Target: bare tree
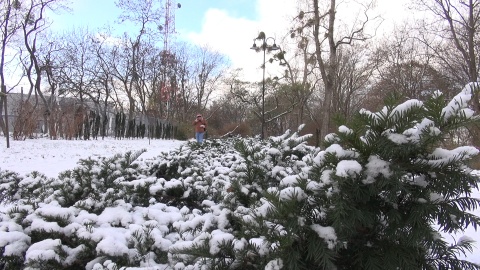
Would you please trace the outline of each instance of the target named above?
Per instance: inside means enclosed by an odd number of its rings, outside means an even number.
[[[194,58],[193,69],[194,81],[196,93],[197,109],[200,111],[205,110],[208,104],[211,100],[211,96],[216,89],[218,89],[218,84],[222,74],[227,65],[225,58],[220,53],[213,51],[205,46],[199,47]]]
[[[122,62],[125,66],[122,72],[117,68],[117,77],[121,80],[128,99],[129,107],[128,113],[129,122],[133,121],[137,100],[135,94],[142,90],[141,80],[139,70],[143,62],[141,55],[142,47],[145,46],[144,38],[148,38],[153,40],[159,34],[162,27],[159,23],[162,17],[162,10],[157,1],[151,0],[118,0],[115,4],[124,11],[119,18],[121,23],[128,22],[133,23],[135,27],[139,27],[135,37],[130,37],[125,34],[123,41],[122,56],[127,58]]]
[[[97,64],[95,70],[96,77],[95,77],[94,81],[99,90],[99,92],[103,94],[99,96],[99,102],[101,99],[102,106],[100,106],[101,121],[101,125],[100,134],[103,138],[107,135],[106,133],[108,121],[107,112],[110,103],[114,103],[115,99],[113,97],[114,85],[113,81],[112,68],[113,67],[111,54],[112,50],[112,46],[107,42],[108,38],[104,36],[100,36],[94,40],[93,45],[93,53],[97,60]]]
[[[191,47],[190,47],[185,44],[183,44],[177,47],[176,53],[177,59],[177,64],[176,69],[178,76],[178,83],[177,106],[179,110],[179,116],[178,121],[184,122],[188,120],[190,115],[194,115],[194,108],[196,108],[195,97],[196,97],[194,89],[195,89],[192,77],[193,76],[192,63]]]
[[[299,42],[294,48],[289,48],[289,53],[293,52],[291,59],[287,59],[287,52],[282,49],[273,56],[273,61],[278,61],[280,66],[285,66],[284,75],[278,79],[281,83],[283,78],[289,86],[289,88],[285,95],[290,97],[291,104],[293,104],[292,113],[286,123],[290,123],[296,129],[300,124],[304,124],[307,120],[308,112],[307,106],[310,98],[314,92],[315,88],[315,83],[312,82],[312,75],[315,68],[311,63],[313,59],[311,54],[308,49],[310,40],[302,35],[302,33],[297,33]]]
[[[0,58],[0,128],[5,135],[8,149],[9,145],[9,136],[7,108],[7,94],[5,76],[5,66],[8,61],[5,54],[9,44],[17,32],[22,28],[20,23],[22,18],[21,14],[21,2],[18,0],[0,0],[0,13],[2,16],[0,22],[1,39]],[[3,113],[5,114],[5,120],[4,122]]]
[[[428,12],[434,15],[433,18],[426,16],[422,25],[421,33],[427,32],[430,36],[439,37],[435,39],[436,43],[426,42],[434,51],[434,54],[443,68],[449,70],[451,75],[456,78],[462,86],[469,82],[474,82],[478,81],[479,72],[480,50],[480,1],[476,0],[456,1],[434,0],[414,0],[417,8]],[[476,110],[480,111],[479,91],[474,91],[474,105]]]
[[[321,108],[322,115],[320,133],[320,137],[323,138],[330,132],[330,121],[333,113],[332,109],[335,92],[339,86],[339,82],[338,78],[339,74],[340,62],[338,51],[340,47],[350,45],[357,41],[364,41],[372,37],[367,34],[367,24],[375,22],[375,18],[371,19],[368,11],[373,8],[374,1],[368,1],[364,4],[359,1],[343,1],[339,5],[336,0],[330,0],[329,3],[322,2],[325,6],[320,6],[319,0],[307,0],[295,20],[300,24],[292,29],[291,35],[294,37],[299,33],[303,33],[302,38],[306,37],[313,40],[313,57],[314,61],[310,63],[316,66],[319,72],[324,92],[323,101]],[[347,9],[347,5],[353,5],[356,3],[360,4],[357,11],[353,16],[353,21],[349,27],[345,25],[337,25],[338,20],[337,15],[342,5]]]
[[[23,19],[21,23],[23,46],[25,48],[26,54],[22,61],[30,87],[28,94],[27,101],[33,93],[35,98],[39,97],[45,109],[43,115],[45,123],[45,128],[48,129],[49,125],[49,118],[54,100],[54,95],[50,95],[47,99],[42,91],[42,79],[44,74],[51,72],[51,63],[47,62],[48,58],[42,58],[40,48],[42,48],[41,41],[42,36],[49,25],[44,16],[47,9],[55,9],[61,7],[62,0],[32,0],[25,8],[23,11]]]
[[[345,118],[345,119],[349,119],[357,112],[361,109],[363,101],[368,93],[370,86],[373,81],[373,74],[375,70],[374,66],[369,61],[370,50],[366,48],[372,45],[368,43],[357,43],[339,49],[339,64],[336,88],[333,94],[333,108],[332,112]]]
[[[126,98],[126,104],[129,115],[129,119],[133,119],[133,117],[135,110],[135,92],[133,86],[133,68],[131,62],[132,53],[131,52],[131,47],[128,46],[128,37],[123,37],[121,43],[113,45],[111,56],[112,58],[112,68],[114,80],[114,87],[116,94],[117,104],[123,109]]]
[[[135,94],[138,98],[138,106],[143,114],[147,113],[149,105],[151,102],[157,88],[159,88],[161,77],[159,72],[161,63],[161,51],[154,46],[155,45],[147,39],[137,51],[139,61],[136,65],[134,77],[133,76]]]
[[[386,96],[391,95],[407,99],[417,99],[422,100],[433,93],[433,91],[440,90],[449,98],[455,92],[454,87],[454,83],[444,70],[436,62],[434,52],[429,44],[419,39],[418,33],[411,31],[412,26],[406,24],[396,28],[395,32],[391,34],[386,38],[377,42],[376,46],[372,49],[370,65],[375,67],[375,82],[372,86],[368,100],[365,100],[364,106],[371,110],[379,110]]]

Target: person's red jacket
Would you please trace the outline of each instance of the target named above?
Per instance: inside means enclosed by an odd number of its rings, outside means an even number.
[[[205,119],[201,116],[200,117],[196,116],[198,117],[193,121],[193,125],[195,126],[195,132],[205,132],[207,125],[207,123]]]

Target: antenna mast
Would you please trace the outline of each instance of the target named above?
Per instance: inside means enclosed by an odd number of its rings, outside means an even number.
[[[164,46],[161,57],[162,65],[160,87],[160,101],[165,104],[165,108],[160,110],[160,116],[164,116],[168,120],[171,116],[171,98],[175,98],[176,92],[176,81],[170,81],[169,72],[171,68],[175,61],[175,55],[170,52],[169,43],[170,39],[172,35],[176,34],[175,27],[175,9],[176,9],[181,7],[180,3],[175,3],[175,0],[165,0],[165,22],[163,27],[164,35]]]
[[[167,51],[169,50],[169,43],[170,35],[172,35],[176,33],[175,28],[175,9],[180,8],[182,4],[178,3],[174,3],[177,1],[173,0],[165,0],[165,14],[164,35],[164,50]]]

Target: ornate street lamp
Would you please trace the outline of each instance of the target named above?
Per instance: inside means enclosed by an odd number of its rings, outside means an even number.
[[[253,39],[253,44],[250,49],[254,50],[257,52],[263,51],[263,62],[262,67],[263,71],[262,86],[262,104],[261,125],[261,138],[263,141],[265,134],[265,76],[266,56],[266,52],[276,51],[280,49],[276,44],[274,38],[270,37],[266,37],[265,32],[260,32],[257,38]],[[273,43],[269,44],[269,40],[273,40]],[[257,42],[259,42],[259,46],[257,46]]]

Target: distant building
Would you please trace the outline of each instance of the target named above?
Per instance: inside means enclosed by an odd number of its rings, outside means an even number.
[[[81,107],[84,113],[91,111],[100,112],[103,108],[91,101],[84,101],[82,104],[77,98],[65,97],[56,97],[51,101],[54,105],[51,107],[58,109],[63,114],[69,113],[73,114],[77,113]],[[45,119],[44,115],[51,114],[45,107],[44,101],[38,96],[34,95],[31,95],[27,103],[23,105],[24,113],[29,113],[36,122],[36,128],[35,132],[39,133],[43,133],[47,130],[45,126]],[[22,112],[22,108],[21,104],[27,100],[28,96],[27,94],[15,93],[9,93],[7,96],[7,113],[10,132],[13,132],[16,123],[19,119],[20,115]],[[113,105],[107,106],[107,117],[109,121],[108,128],[109,130],[114,128],[114,122],[116,111]],[[48,100],[50,100],[50,96],[43,96]],[[29,107],[27,111],[26,105]]]
[[[15,125],[22,124],[22,129],[26,124],[32,133],[41,134],[46,133],[48,129],[45,122],[45,115],[49,114],[49,121],[56,121],[55,129],[61,128],[60,133],[56,136],[65,136],[66,129],[72,133],[81,133],[85,126],[89,122],[96,121],[89,116],[98,117],[102,115],[104,110],[103,104],[97,104],[89,100],[81,102],[77,98],[67,97],[56,97],[50,101],[50,96],[44,96],[49,102],[56,105],[52,105],[53,111],[51,112],[46,109],[44,102],[39,96],[31,95],[27,103],[25,103],[29,95],[18,93],[9,93],[7,97],[7,113],[9,129],[10,133],[14,133]],[[106,132],[106,136],[113,136],[118,135],[116,129],[116,117],[120,111],[115,108],[114,104],[108,104],[106,111],[107,121]],[[147,116],[139,113],[135,113],[135,124],[137,125],[141,123],[147,126],[150,124],[155,125],[168,125],[167,121]],[[67,138],[72,136],[71,133]]]

